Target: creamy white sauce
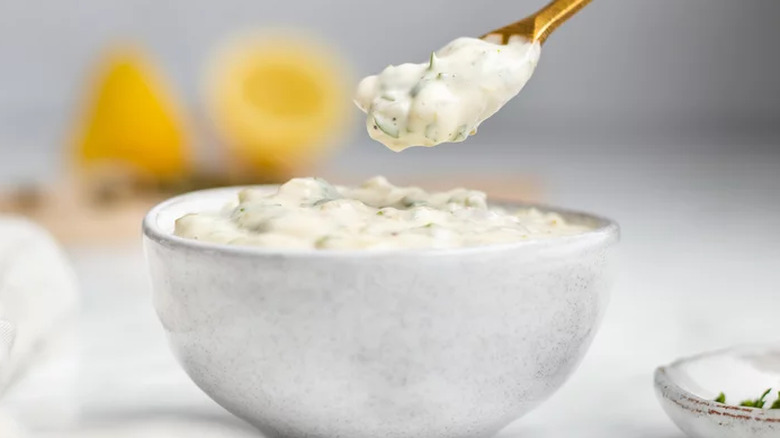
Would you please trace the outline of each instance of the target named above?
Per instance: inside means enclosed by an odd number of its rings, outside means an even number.
[[[532,75],[540,56],[541,46],[515,36],[506,46],[479,39],[465,37],[454,40],[433,54],[427,63],[415,64],[409,63],[388,67],[378,75],[365,77],[359,84],[354,103],[367,114],[367,128],[370,136],[396,152],[412,146],[432,146],[446,142],[460,142],[474,134],[481,123],[496,112],[521,90]]]
[[[246,189],[240,192],[238,202],[219,212],[204,212],[189,214],[177,220],[174,233],[182,237],[224,244],[285,248],[344,249],[387,248],[454,248],[548,238],[581,233],[590,229],[585,226],[568,223],[558,214],[530,208],[509,211],[501,208],[488,206],[485,194],[478,191],[459,189],[436,193],[429,193],[417,187],[395,187],[382,177],[375,177],[354,188],[334,186],[318,178],[296,178],[280,186],[276,192],[270,193],[266,190]]]

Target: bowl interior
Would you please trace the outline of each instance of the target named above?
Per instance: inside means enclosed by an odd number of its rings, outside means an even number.
[[[174,229],[175,221],[179,218],[187,214],[208,211],[219,211],[232,203],[237,203],[237,195],[241,188],[235,187],[213,189],[203,190],[182,195],[171,199],[162,203],[153,209],[147,219],[150,223],[149,225],[153,226],[163,233],[169,234],[173,233]],[[270,193],[275,189],[275,186],[258,186],[257,189],[266,190]]]
[[[735,404],[748,399],[755,399],[768,388],[774,389],[767,398],[770,405],[777,397],[777,391],[780,391],[780,344],[778,345],[741,347],[704,354],[676,362],[667,368],[668,377],[681,388],[705,400],[712,400],[722,392],[727,396],[728,404]]]

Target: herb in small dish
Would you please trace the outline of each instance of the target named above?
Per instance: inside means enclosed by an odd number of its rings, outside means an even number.
[[[749,407],[760,408],[764,408],[765,400],[766,396],[771,392],[771,388],[765,391],[760,397],[754,400],[746,400],[740,403],[740,406]]]
[[[766,403],[766,398],[769,394],[771,392],[771,388],[765,391],[761,396],[756,399],[745,400],[739,403],[739,406],[763,409]],[[713,400],[718,403],[726,404],[726,395],[722,392]],[[780,409],[780,390],[778,393],[778,398],[774,402],[768,409]]]

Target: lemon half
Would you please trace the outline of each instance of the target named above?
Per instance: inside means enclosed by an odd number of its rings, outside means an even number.
[[[335,50],[309,38],[267,34],[263,35],[245,35],[233,38],[223,45],[211,59],[205,91],[208,110],[220,135],[238,160],[254,168],[269,171],[291,171],[308,166],[333,146],[343,132],[350,113],[349,73],[344,62]]]

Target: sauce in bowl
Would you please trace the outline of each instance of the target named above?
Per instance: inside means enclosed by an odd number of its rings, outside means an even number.
[[[177,236],[223,244],[284,248],[341,249],[398,248],[451,248],[476,246],[577,234],[591,230],[586,226],[568,223],[557,213],[541,211],[535,208],[509,209],[488,205],[485,193],[461,188],[443,192],[429,193],[417,187],[396,187],[382,177],[375,177],[354,188],[335,186],[319,178],[296,178],[278,187],[275,193],[257,189],[244,189],[239,194],[237,202],[218,212],[203,212],[189,214],[177,219],[174,232]]]

